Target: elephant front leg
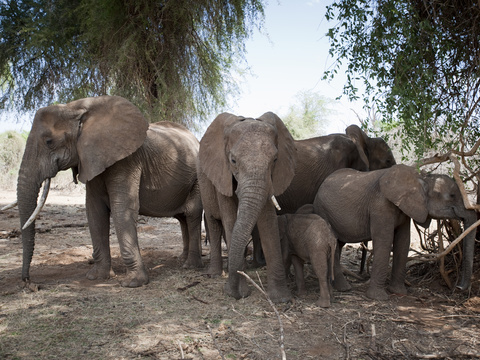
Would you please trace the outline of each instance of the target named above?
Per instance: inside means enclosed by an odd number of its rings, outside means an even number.
[[[147,284],[149,280],[148,274],[142,260],[138,243],[136,224],[136,221],[138,212],[123,209],[125,210],[112,212],[112,216],[117,234],[121,255],[127,270],[126,277],[121,281],[121,285],[125,287],[138,287]]]
[[[392,272],[390,284],[387,288],[389,292],[394,294],[405,295],[407,294],[407,290],[405,286],[406,266],[408,258],[408,254],[410,247],[410,218],[405,223],[396,229],[393,244],[393,255]]]
[[[217,220],[210,216],[206,215],[205,217],[207,234],[210,242],[210,261],[208,269],[207,274],[211,276],[218,276],[222,275],[223,270],[222,249],[222,245],[221,240],[223,229],[221,222]]]
[[[271,300],[276,303],[283,302],[287,302],[292,299],[292,295],[286,284],[285,268],[283,262],[277,218],[275,208],[267,202],[267,204],[259,216],[257,224],[266,261],[267,267],[267,274],[268,294]]]
[[[375,224],[372,228],[373,260],[370,283],[366,293],[367,297],[376,300],[388,300],[388,295],[385,289],[385,285],[389,268],[390,253],[392,248],[394,232],[393,220],[388,223],[383,222],[380,224]]]
[[[127,268],[127,273],[125,278],[121,281],[121,285],[125,287],[138,287],[147,284],[149,280],[148,274],[142,260],[138,242],[136,222],[138,217],[140,206],[139,200],[140,170],[134,171],[127,166],[123,166],[122,162],[118,162],[107,171],[111,170],[107,175],[107,184],[110,201],[111,213],[117,236],[122,258]]]
[[[304,267],[304,261],[299,258],[295,255],[292,255],[291,260],[294,267],[295,276],[295,280],[297,288],[297,295],[302,296],[306,294],[306,289],[304,275],[303,271]]]
[[[103,196],[97,192],[98,186],[91,182],[87,182],[86,189],[86,208],[88,224],[93,246],[93,257],[94,263],[92,268],[87,272],[86,277],[90,280],[103,279],[107,279],[115,276],[111,266],[111,257],[109,241],[110,219],[110,212],[106,203],[102,200]]]

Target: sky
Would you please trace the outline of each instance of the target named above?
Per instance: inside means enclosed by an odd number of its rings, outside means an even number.
[[[290,106],[294,104],[296,96],[300,91],[313,91],[332,101],[327,132],[344,132],[345,128],[352,123],[359,124],[356,113],[365,118],[365,114],[360,103],[351,103],[344,97],[335,103],[336,98],[341,95],[347,77],[341,71],[333,81],[322,80],[324,71],[334,65],[334,60],[329,55],[329,41],[325,34],[334,25],[325,19],[326,5],[331,1],[313,0],[270,0],[265,10],[265,19],[264,32],[268,32],[268,37],[256,31],[246,44],[247,53],[246,59],[254,76],[247,76],[241,84],[242,93],[227,111],[240,115],[256,117],[267,111],[272,111],[281,117],[286,114]]]
[[[347,78],[340,72],[334,80],[329,82],[322,79],[324,71],[333,65],[334,61],[328,54],[329,44],[326,34],[331,25],[325,18],[326,4],[331,1],[313,0],[268,0],[265,10],[265,23],[261,34],[257,29],[246,43],[246,61],[251,72],[239,80],[241,94],[235,99],[231,99],[230,106],[224,110],[239,115],[257,117],[268,111],[272,111],[281,117],[287,114],[289,107],[295,103],[297,94],[302,91],[313,91],[326,98],[332,100],[327,133],[344,132],[345,128],[352,123],[359,124],[356,112],[361,116],[365,116],[360,103],[352,104],[344,97],[339,101],[334,101],[341,93]],[[0,114],[0,132],[8,130],[30,130],[32,119],[28,118],[19,123]]]

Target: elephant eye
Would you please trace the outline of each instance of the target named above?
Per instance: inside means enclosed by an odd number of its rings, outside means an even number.
[[[230,156],[230,162],[234,165],[236,165],[236,161],[234,157],[232,156]]]
[[[53,143],[53,139],[49,138],[45,140],[45,144],[49,147],[52,147]]]

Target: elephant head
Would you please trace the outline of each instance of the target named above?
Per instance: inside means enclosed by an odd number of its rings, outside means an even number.
[[[436,174],[424,174],[420,175],[412,168],[404,166],[395,166],[380,181],[380,188],[384,195],[417,223],[427,225],[430,219],[455,219],[463,221],[465,230],[477,220],[476,211],[466,209],[458,186],[450,176]],[[473,266],[475,238],[475,232],[470,232],[463,241],[463,258],[460,282],[456,286],[463,291],[469,287]],[[404,175],[406,169],[408,177]]]
[[[275,209],[269,199],[284,192],[295,174],[296,152],[293,139],[282,121],[274,113],[268,112],[257,118],[247,118],[226,113],[220,114],[211,124],[200,142],[199,159],[199,170],[204,173],[213,185],[218,193],[228,198],[236,197],[238,201],[238,210],[231,217],[236,218],[233,228],[225,231],[232,231],[229,253],[229,278],[226,289],[229,294],[237,298],[242,296],[239,292],[239,277],[237,270],[243,269],[244,251],[254,226],[261,217],[268,220],[258,224],[263,246],[274,247],[275,255],[266,254],[269,274],[269,284],[276,278],[283,276],[277,283],[284,281]],[[269,286],[269,293],[275,292],[275,285]],[[274,260],[269,265],[269,257]],[[266,227],[270,229],[262,234]]]
[[[370,137],[356,125],[351,125],[346,128],[346,133],[356,144],[362,157],[368,166],[368,170],[377,170],[390,167],[396,164],[396,162],[392,152],[385,140],[379,137],[375,138]]]
[[[29,281],[29,270],[34,248],[35,232],[34,221],[23,230],[24,225],[35,209],[39,190],[43,182],[47,182],[61,170],[73,169],[74,177],[85,183],[101,173],[111,165],[135,152],[145,141],[148,124],[138,108],[124,98],[113,96],[103,96],[99,97],[81,99],[66,104],[49,106],[40,109],[36,112],[26,146],[19,172],[17,187],[17,199],[22,229],[23,257],[22,280]]]

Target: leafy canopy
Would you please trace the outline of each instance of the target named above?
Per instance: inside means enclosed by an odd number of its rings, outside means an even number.
[[[324,132],[328,122],[326,117],[329,111],[327,107],[329,100],[312,91],[302,91],[297,94],[295,103],[289,107],[288,112],[282,118],[287,128],[295,139],[304,139],[319,135],[320,133]]]
[[[478,1],[448,0],[429,0],[425,1],[407,0],[337,0],[327,8],[326,18],[334,23],[327,35],[330,39],[330,54],[337,61],[325,74],[326,79],[334,78],[346,60],[347,81],[343,92],[351,99],[360,99],[359,87],[364,87],[364,100],[368,108],[378,110],[384,129],[397,129],[406,149],[413,148],[419,158],[428,150],[460,149],[462,142],[469,147],[479,138],[480,66],[480,28],[479,24],[480,10]]]
[[[243,60],[245,52],[244,43],[255,27],[262,28],[264,13],[262,0],[163,0],[0,0],[0,106],[28,110],[57,101],[66,102],[82,97],[106,94],[123,96],[131,100],[143,110],[151,120],[167,119],[192,125],[193,118],[207,114],[224,104],[226,95],[237,90],[230,74]]]

